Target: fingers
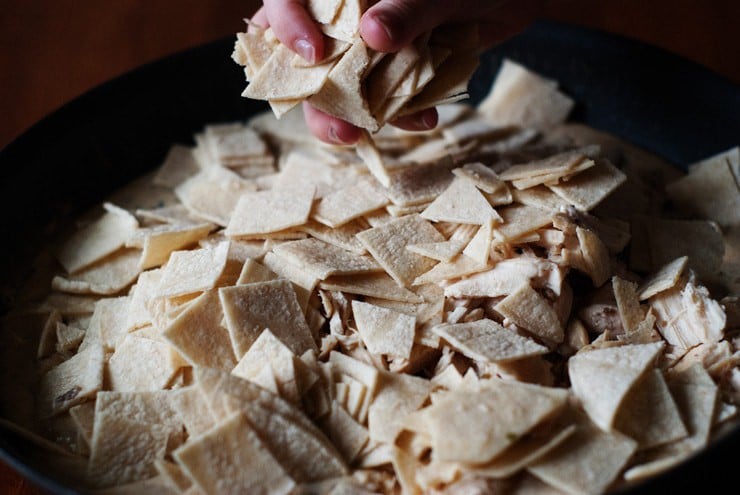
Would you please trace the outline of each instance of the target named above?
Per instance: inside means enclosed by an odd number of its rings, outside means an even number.
[[[305,120],[312,133],[318,138],[327,143],[341,145],[346,145],[355,143],[360,138],[360,129],[357,127],[345,121],[338,119],[316,109],[307,102],[303,102],[303,107]]]
[[[438,124],[438,114],[436,108],[429,108],[410,115],[403,116],[391,122],[392,125],[408,131],[424,131],[433,129]]]
[[[323,58],[324,48],[324,42],[322,34],[304,7],[303,2],[296,0],[264,0],[264,8],[266,19],[279,40],[309,62],[314,63]]]
[[[252,17],[250,20],[251,22],[248,27],[248,32],[252,32],[253,28],[253,25],[262,26],[260,27],[266,28],[270,26],[269,21],[264,7],[261,7]]]

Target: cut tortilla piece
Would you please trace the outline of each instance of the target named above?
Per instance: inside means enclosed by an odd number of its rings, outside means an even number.
[[[322,425],[329,437],[342,455],[345,461],[349,464],[353,463],[369,440],[367,429],[361,425],[335,400],[332,403],[330,414],[324,418]]]
[[[69,274],[73,274],[111,254],[123,247],[128,239],[132,236],[138,227],[138,222],[135,217],[123,209],[109,203],[105,203],[104,207],[106,211],[102,216],[90,224],[74,233],[63,245],[57,256],[62,265]]]
[[[328,227],[317,222],[310,222],[300,227],[301,230],[314,237],[327,243],[363,256],[367,251],[360,241],[355,238],[356,234],[369,228],[368,224],[361,218],[334,228]]]
[[[538,289],[547,288],[556,295],[560,295],[564,276],[563,272],[555,263],[536,257],[518,257],[500,261],[489,270],[476,274],[451,284],[445,287],[445,296],[458,298],[473,297],[495,297],[506,296],[512,293],[525,283],[529,283],[533,287]]]
[[[517,382],[497,379],[487,382],[476,395],[464,390],[448,391],[427,408],[422,410],[432,442],[432,456],[435,461],[456,461],[477,464],[487,463],[542,421],[556,414],[566,403],[568,394],[566,390],[545,387]]]
[[[170,346],[166,343],[148,338],[128,334],[122,340],[109,360],[108,365],[108,379],[110,383],[111,390],[121,392],[136,392],[162,390],[168,385],[179,368],[171,359]]]
[[[372,70],[365,79],[365,85],[367,92],[367,99],[370,110],[374,115],[377,115],[383,104],[389,96],[393,94],[396,89],[413,68],[422,55],[414,44],[407,44],[402,49],[395,53],[385,56]]]
[[[357,218],[386,206],[390,202],[383,192],[370,180],[366,179],[361,180],[342,188],[323,197],[312,211],[312,217],[321,223],[333,228],[339,227]]]
[[[384,273],[377,273],[368,275],[340,277],[332,277],[319,283],[319,287],[324,290],[335,291],[395,301],[414,303],[422,302],[422,298],[413,292],[405,288],[400,286],[390,277]]]
[[[312,18],[321,24],[329,24],[334,21],[344,3],[344,0],[309,0],[306,7]]]
[[[517,164],[513,165],[499,174],[500,179],[506,181],[512,181],[527,180],[542,176],[547,177],[541,184],[554,179],[555,181],[559,178],[569,174],[576,167],[586,159],[586,154],[579,150],[574,150],[552,155],[546,158],[522,164]],[[530,187],[538,184],[531,184]]]
[[[605,159],[601,159],[596,161],[596,165],[568,180],[555,185],[547,185],[552,191],[582,211],[589,211],[595,207],[622,184],[626,181],[626,175]]]
[[[296,487],[295,483],[272,455],[250,425],[243,413],[237,412],[201,436],[197,437],[175,452],[174,456],[178,463],[199,488],[207,493],[220,493],[227,494],[254,493],[288,494]]]
[[[380,152],[375,145],[372,137],[367,130],[362,130],[355,148],[356,152],[374,178],[382,185],[386,187],[391,186],[391,176],[390,176]]]
[[[141,269],[147,269],[165,264],[172,252],[189,246],[196,243],[207,236],[215,227],[209,223],[201,223],[194,225],[171,225],[150,229],[145,233],[140,262]]]
[[[411,206],[431,202],[446,189],[455,176],[450,171],[455,167],[450,157],[419,165],[404,167],[391,173],[390,185],[386,192],[393,204],[400,206]]]
[[[352,309],[358,332],[370,353],[380,355],[387,355],[400,358],[409,358],[413,347],[416,328],[416,318],[393,310],[358,301],[352,301]]]
[[[94,312],[91,318],[86,332],[97,335],[104,346],[107,350],[115,349],[130,330],[125,324],[126,320],[120,317],[127,311],[131,304],[131,297],[108,298],[102,299],[96,303]]]
[[[84,350],[45,373],[41,379],[39,393],[39,408],[41,416],[45,418],[65,411],[74,406],[86,401],[103,388],[103,371],[105,356],[102,346],[98,345],[91,345],[88,349]]]
[[[242,194],[234,210],[230,221],[225,231],[226,235],[236,237],[252,236],[278,232],[293,227],[302,225],[307,222],[315,194],[315,188],[309,186],[308,188],[262,191]]]
[[[492,169],[480,162],[466,163],[462,168],[457,168],[452,171],[457,177],[464,178],[470,181],[479,189],[486,193],[507,199],[496,202],[499,204],[505,204],[511,201],[511,196],[505,183]]]
[[[527,467],[528,471],[549,485],[570,494],[604,493],[619,474],[637,448],[637,443],[628,437],[617,432],[611,433],[604,432],[590,424],[586,418],[578,419],[576,431],[562,443],[538,461]]]
[[[156,290],[156,296],[162,298],[170,298],[192,294],[214,288],[226,269],[228,264],[229,242],[222,242],[214,247],[208,247],[187,251],[177,251],[172,253],[168,262],[162,271],[160,280]]]
[[[556,81],[546,79],[509,59],[505,59],[497,75],[490,92],[478,106],[478,111],[488,117],[493,122],[499,125],[515,125],[526,128],[533,127],[539,129],[545,129],[564,122],[574,105],[574,101],[562,93],[558,91]]]
[[[656,368],[647,373],[631,390],[625,398],[623,404],[614,421],[615,428],[638,442],[638,447],[642,450],[679,440],[687,436],[688,432],[684,424],[677,406],[671,394],[661,371]]]
[[[417,215],[409,215],[389,222],[381,226],[366,230],[358,234],[357,238],[361,241],[376,260],[399,285],[408,286],[420,275],[428,270],[434,265],[434,261],[410,252],[405,249],[406,245],[433,242],[440,242],[446,239],[428,222]]]
[[[179,144],[174,144],[170,148],[166,156],[152,180],[154,184],[166,187],[173,189],[190,177],[199,171],[199,167],[193,155],[193,148]]]
[[[499,209],[498,214],[503,218],[503,223],[494,227],[494,237],[501,242],[511,242],[520,238],[525,235],[552,224],[553,211],[532,206],[520,205],[511,205]]]
[[[613,431],[614,421],[626,396],[652,365],[663,350],[665,344],[660,342],[635,345],[625,345],[579,352],[568,361],[568,370],[573,392],[579,398],[592,421],[604,431]]]
[[[183,424],[189,437],[195,437],[205,432],[215,425],[216,420],[207,404],[205,395],[201,391],[198,385],[191,385],[172,392],[169,396],[169,400],[172,408],[177,412],[178,416]]]
[[[503,220],[496,212],[480,191],[469,180],[455,178],[444,192],[440,195],[420,214],[422,218],[437,222],[445,221],[445,222],[483,225],[493,220],[499,222]]]
[[[446,263],[439,263],[433,266],[431,269],[415,278],[413,282],[414,287],[426,284],[439,283],[443,281],[456,279],[487,270],[489,265],[486,263],[482,263],[478,260],[467,256],[463,254],[455,258],[452,262]]]
[[[455,349],[467,357],[477,361],[492,363],[509,361],[531,356],[544,354],[548,352],[548,348],[539,344],[528,338],[522,336],[490,319],[482,319],[475,322],[437,325],[431,329],[446,341]]]
[[[360,274],[381,272],[382,268],[370,257],[366,255],[359,255],[316,239],[310,238],[308,239],[283,243],[273,249],[274,253],[289,262],[301,267],[319,280],[323,280],[331,276],[355,275]]]
[[[413,253],[442,262],[450,262],[459,254],[460,254],[466,245],[466,243],[455,240],[448,240],[448,241],[414,244],[410,244],[406,246],[406,249]]]
[[[521,285],[497,304],[494,309],[514,324],[530,332],[549,343],[561,343],[564,338],[564,331],[555,310],[548,301],[530,286],[528,282]]]
[[[640,306],[637,291],[637,284],[623,279],[615,275],[612,279],[612,286],[623,327],[628,334],[636,331],[641,322],[644,320],[645,316]]]
[[[51,286],[53,290],[72,293],[83,294],[111,295],[119,293],[135,281],[141,270],[139,263],[143,253],[138,249],[121,249],[96,263],[79,271],[74,275],[67,278],[60,276],[55,276],[52,280]]]
[[[232,212],[242,194],[255,191],[256,187],[253,183],[246,181],[234,172],[221,167],[209,167],[188,179],[176,187],[175,193],[183,205],[195,216],[215,223],[220,226],[225,226],[229,224]]]
[[[672,288],[678,283],[687,265],[688,260],[688,256],[682,256],[665,265],[643,282],[638,289],[639,300],[644,301],[659,293]]]
[[[425,379],[409,375],[384,372],[380,374],[377,391],[368,412],[368,426],[370,438],[374,441],[393,444],[403,428],[403,420],[407,414],[417,410],[423,405],[432,389],[431,383]]]
[[[217,290],[209,290],[195,300],[163,331],[162,335],[192,366],[203,366],[231,371],[236,362],[228,331],[221,324],[223,317],[223,312]]]
[[[316,350],[316,345],[290,282],[286,280],[273,281],[249,284],[218,289],[235,355],[240,360],[266,327],[298,356],[309,350]]]

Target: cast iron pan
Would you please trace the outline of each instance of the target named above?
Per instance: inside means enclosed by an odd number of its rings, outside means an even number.
[[[90,91],[39,122],[0,153],[0,231],[3,251],[0,261],[0,288],[22,276],[31,256],[59,224],[105,198],[107,194],[159,164],[172,143],[191,143],[192,135],[208,123],[243,119],[267,106],[239,97],[244,85],[242,70],[231,61],[232,37],[180,53],[141,68]],[[484,97],[503,57],[508,57],[560,82],[562,89],[578,102],[571,119],[613,133],[683,167],[694,161],[737,145],[740,137],[740,87],[702,67],[645,44],[596,31],[550,22],[541,22],[487,54],[472,83],[470,92],[474,103]],[[632,489],[629,493],[682,493],[695,490],[719,490],[733,474],[726,466],[740,448],[740,430],[736,430],[676,469]],[[24,441],[0,428],[0,457],[35,483],[55,493],[75,493],[50,476],[50,468],[39,463]],[[5,311],[13,302],[13,291],[4,291],[0,311]]]

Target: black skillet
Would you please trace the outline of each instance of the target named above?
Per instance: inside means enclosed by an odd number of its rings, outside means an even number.
[[[172,142],[190,143],[193,135],[207,123],[239,120],[266,108],[263,104],[239,97],[245,83],[241,69],[229,59],[234,40],[229,38],[180,53],[136,70],[96,88],[48,116],[0,152],[0,232],[3,252],[0,258],[0,288],[13,282],[54,228],[49,228],[93,205],[120,186],[158,165]],[[578,102],[570,118],[617,135],[683,167],[692,162],[740,143],[740,87],[702,67],[661,50],[614,35],[552,22],[541,22],[487,54],[470,87],[473,103],[481,99],[486,93],[503,57],[508,57],[560,83],[563,90]],[[629,493],[673,493],[738,491],[732,467],[740,452],[740,430],[736,430],[697,456],[661,476],[633,488]],[[50,476],[50,468],[38,462],[26,442],[0,427],[0,457],[34,483],[55,493],[75,493]],[[13,303],[13,292],[4,291],[0,312]]]

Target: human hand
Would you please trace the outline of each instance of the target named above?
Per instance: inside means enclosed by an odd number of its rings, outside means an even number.
[[[421,34],[443,24],[458,22],[477,22],[481,49],[487,48],[518,33],[534,20],[544,0],[509,1],[505,0],[464,0],[455,2],[442,0],[379,0],[363,14],[360,25],[360,34],[367,45],[374,50],[385,52],[396,52],[410,43]],[[264,0],[263,7],[251,18],[254,23],[265,27],[270,26],[280,41],[312,64],[322,59],[324,51],[324,36],[305,8],[305,0]],[[320,111],[304,101],[303,107],[307,125],[314,135],[323,141],[335,144],[352,144],[358,140],[361,130],[349,123]],[[405,130],[420,131],[434,128],[437,123],[436,109],[431,108],[394,120],[392,124]]]

